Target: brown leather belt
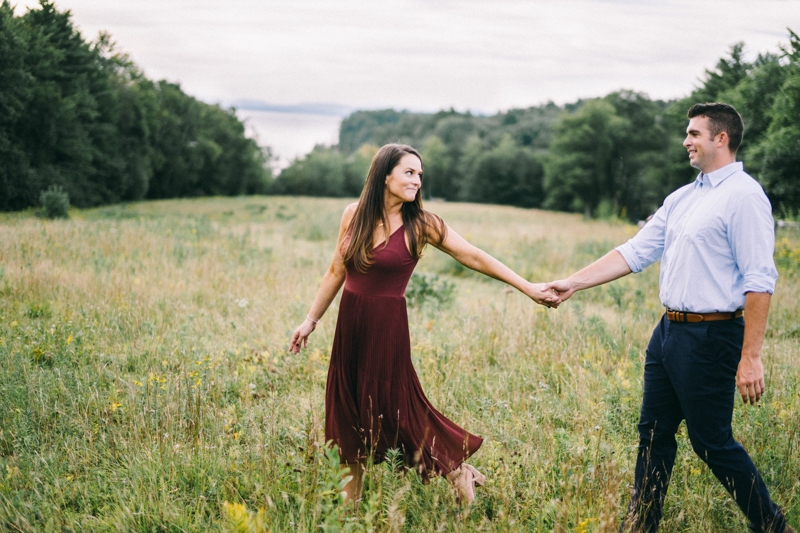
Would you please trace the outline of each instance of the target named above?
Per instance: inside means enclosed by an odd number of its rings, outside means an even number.
[[[667,309],[667,316],[670,321],[695,323],[699,322],[708,321],[729,320],[741,317],[744,314],[742,309],[732,312],[697,313],[678,311]]]

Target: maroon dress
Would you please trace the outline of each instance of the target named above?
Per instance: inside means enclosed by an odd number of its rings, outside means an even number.
[[[379,245],[373,252],[374,262],[366,274],[359,272],[350,264],[346,265],[346,279],[340,305],[327,380],[325,436],[339,446],[341,462],[351,463],[361,460],[372,454],[376,463],[381,462],[387,450],[396,448],[402,452],[406,465],[417,469],[425,483],[432,476],[446,474],[457,467],[479,448],[483,439],[469,433],[446,418],[433,407],[424,394],[412,364],[406,303],[404,293],[416,263],[407,249],[402,226],[391,235],[387,246]]]

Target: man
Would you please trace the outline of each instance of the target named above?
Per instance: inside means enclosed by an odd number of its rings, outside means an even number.
[[[667,310],[655,329],[646,352],[643,399],[639,426],[639,443],[633,493],[621,531],[653,531],[657,529],[677,449],[675,433],[684,418],[693,450],[705,461],[751,522],[751,528],[758,532],[794,533],[775,503],[746,450],[733,438],[731,424],[736,387],[746,405],[757,403],[766,389],[760,355],[770,302],[778,275],[773,261],[774,227],[770,204],[760,185],[743,170],[743,165],[734,158],[744,130],[742,119],[733,107],[723,103],[697,104],[688,111],[689,122],[685,142],[691,165],[701,171],[695,181],[673,192],[638,234],[591,265],[565,279],[547,285],[560,293],[563,302],[576,291],[602,284],[643,269],[661,259],[660,297]]]

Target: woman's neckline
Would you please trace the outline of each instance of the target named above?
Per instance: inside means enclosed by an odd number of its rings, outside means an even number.
[[[397,228],[389,235],[388,239],[382,241],[373,247],[373,251],[377,249],[384,244],[390,241],[395,234],[399,232],[399,230],[403,228],[405,224],[402,224]]]

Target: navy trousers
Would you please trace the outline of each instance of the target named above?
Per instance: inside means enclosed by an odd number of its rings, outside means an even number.
[[[781,511],[771,500],[767,487],[747,452],[733,437],[731,423],[735,398],[735,378],[741,355],[744,330],[744,318],[698,323],[669,322],[665,314],[655,329],[647,349],[644,373],[644,391],[639,426],[639,443],[635,474],[635,483],[626,521],[636,531],[655,531],[662,516],[662,510],[677,450],[675,435],[681,421],[685,419],[688,435],[694,451],[709,467],[751,522],[751,528],[756,531],[783,532],[785,520]]]

